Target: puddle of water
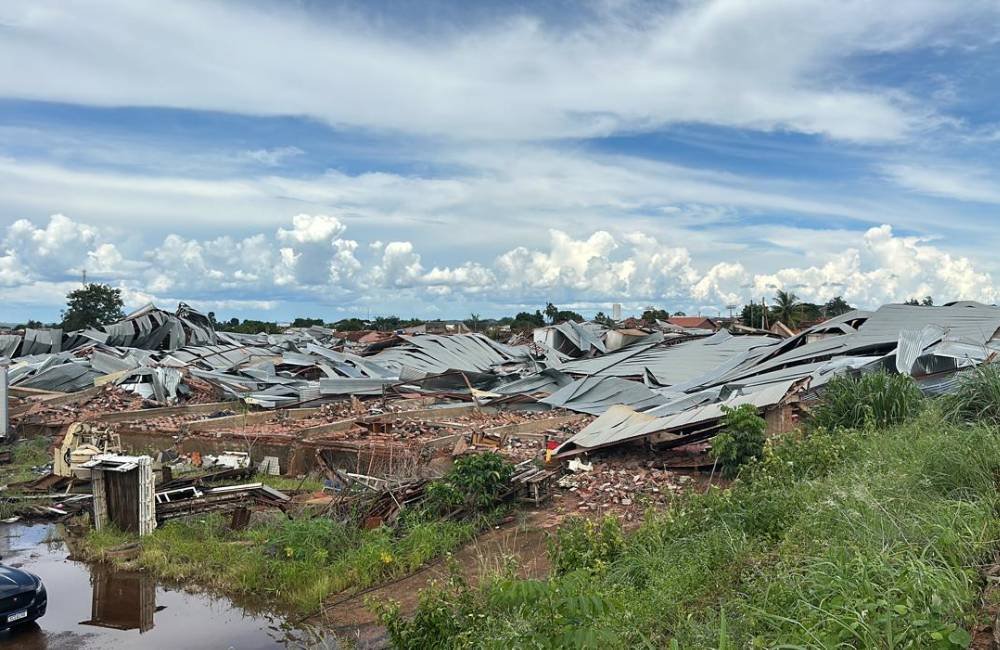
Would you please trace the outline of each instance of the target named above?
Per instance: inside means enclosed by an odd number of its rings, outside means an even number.
[[[203,594],[192,594],[160,585],[148,574],[120,571],[101,565],[92,565],[68,559],[69,551],[60,537],[60,529],[52,525],[0,525],[0,553],[5,564],[29,570],[43,578],[48,594],[47,614],[34,624],[0,633],[0,649],[15,648],[27,650],[150,648],[201,648],[247,650],[312,647],[316,642],[306,642],[307,635],[302,631],[283,629],[281,617],[246,612],[227,599]],[[320,642],[319,647],[336,648],[336,642]]]

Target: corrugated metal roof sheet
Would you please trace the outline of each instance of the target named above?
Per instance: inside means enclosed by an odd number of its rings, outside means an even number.
[[[603,447],[622,443],[656,433],[674,431],[719,420],[724,415],[723,406],[734,408],[742,404],[752,404],[760,408],[778,404],[788,393],[796,381],[788,381],[766,386],[748,393],[735,395],[721,402],[695,407],[662,418],[645,413],[639,413],[630,407],[619,405],[611,407],[602,415],[560,446],[555,453],[560,454]]]
[[[640,383],[615,377],[584,377],[562,388],[540,401],[550,405],[584,413],[595,414],[603,413],[614,405],[627,404],[639,410],[643,410],[665,403],[666,399]]]
[[[406,344],[388,348],[368,358],[380,366],[398,371],[404,368],[427,374],[437,374],[452,370],[487,372],[498,366],[509,363],[520,363],[529,360],[528,349],[505,346],[479,334],[445,336],[437,335],[421,335],[403,338]]]
[[[645,377],[648,370],[660,385],[668,386],[682,383],[704,374],[730,359],[751,350],[775,345],[778,339],[764,336],[734,336],[725,330],[709,337],[668,345],[633,346],[618,352],[591,359],[576,360],[564,363],[560,369],[567,373],[591,376]]]

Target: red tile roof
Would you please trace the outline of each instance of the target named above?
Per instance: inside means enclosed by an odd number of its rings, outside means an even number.
[[[718,325],[711,318],[703,316],[681,316],[668,318],[668,322],[679,327],[699,329],[717,329]]]

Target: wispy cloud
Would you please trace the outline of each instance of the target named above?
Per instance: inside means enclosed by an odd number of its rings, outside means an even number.
[[[1000,204],[1000,176],[988,169],[962,164],[933,164],[928,165],[914,164],[887,164],[883,170],[892,181],[909,190],[927,195],[980,203]]]
[[[599,18],[557,28],[525,12],[503,20],[452,27],[437,34],[409,35],[383,29],[360,13],[334,20],[310,16],[282,5],[266,7],[226,2],[173,2],[169,11],[153,11],[129,0],[105,0],[90,4],[16,0],[3,10],[4,33],[0,37],[0,72],[5,96],[107,106],[162,106],[256,114],[313,116],[334,125],[456,137],[538,139],[592,136],[682,122],[696,122],[759,130],[788,130],[856,141],[881,141],[901,138],[934,116],[900,92],[889,92],[851,79],[848,59],[861,54],[897,51],[923,46],[925,39],[957,24],[972,25],[997,8],[990,3],[951,3],[920,0],[905,3],[825,2],[818,0],[772,0],[764,3],[716,2],[670,5],[638,15],[630,3],[599,13]],[[825,76],[838,79],[836,84],[819,83]]]

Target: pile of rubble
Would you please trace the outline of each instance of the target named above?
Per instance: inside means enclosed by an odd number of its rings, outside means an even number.
[[[68,404],[50,405],[45,399],[27,400],[23,407],[12,409],[11,422],[15,425],[25,420],[67,424],[78,421],[85,421],[109,412],[121,412],[141,409],[148,404],[142,397],[126,391],[115,385],[109,385],[103,387],[95,394],[82,401]]]
[[[602,514],[606,512],[614,512],[622,515],[627,520],[638,519],[647,508],[657,508],[665,506],[674,495],[693,485],[692,476],[656,467],[657,462],[634,460],[622,463],[614,462],[595,462],[591,465],[585,465],[564,475],[558,482],[559,486],[575,497],[575,507],[581,514],[586,513]]]

